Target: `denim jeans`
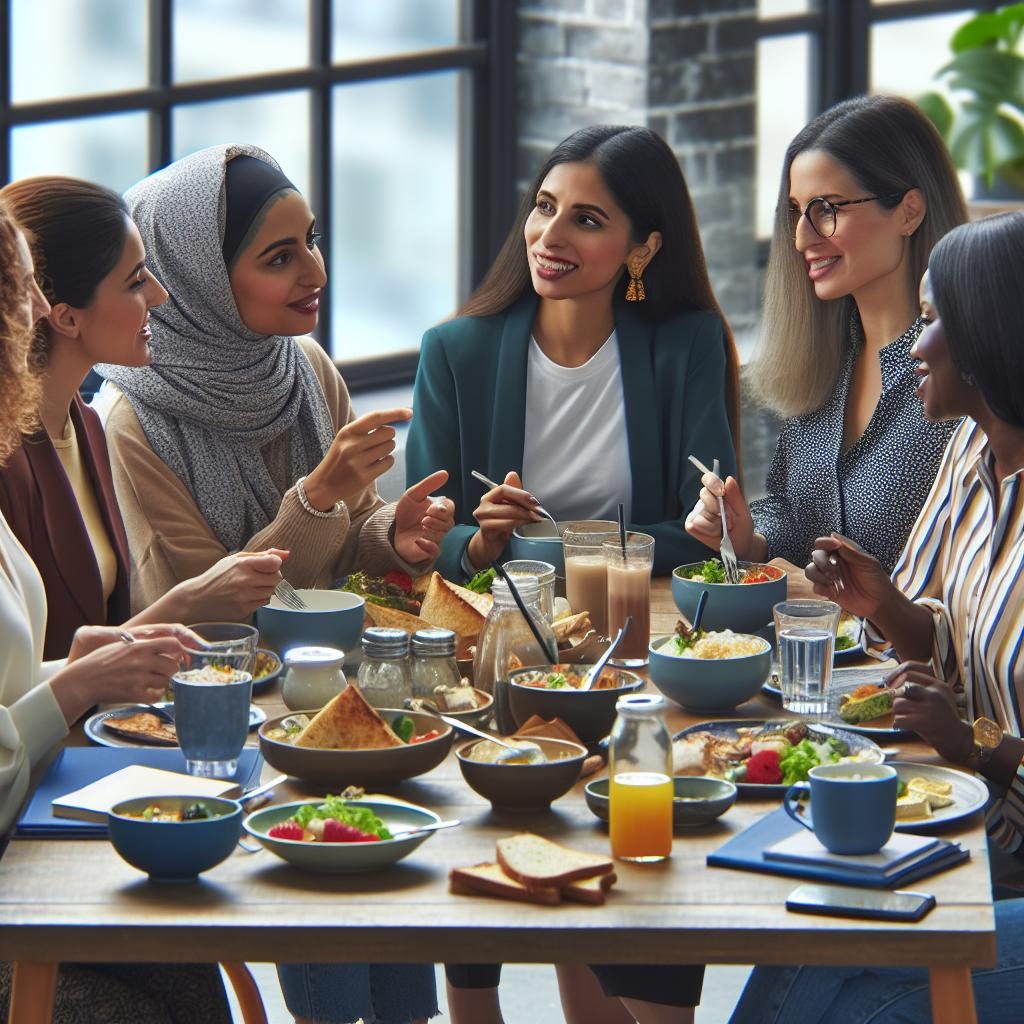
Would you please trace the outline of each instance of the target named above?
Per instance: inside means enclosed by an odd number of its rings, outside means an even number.
[[[362,1018],[365,1024],[407,1024],[414,1019],[432,1017],[438,1014],[434,964],[373,964],[302,963],[277,965],[278,976],[289,1012],[294,1016],[324,1024],[350,1024]]]
[[[927,970],[916,968],[791,967],[757,967],[750,976],[729,1024],[815,1024],[834,1021],[844,1024],[919,1024],[930,1019],[931,1012]],[[998,962],[995,967],[972,970],[972,980],[979,1024],[1019,1024],[1024,1018],[1024,898],[1004,900],[995,904]]]

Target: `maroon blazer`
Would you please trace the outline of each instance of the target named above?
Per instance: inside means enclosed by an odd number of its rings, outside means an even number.
[[[83,625],[121,624],[130,616],[128,547],[122,519],[116,501],[106,443],[99,416],[76,395],[69,411],[83,461],[93,487],[106,530],[117,559],[117,579],[109,601],[104,603],[99,570],[87,531],[73,491],[54,446],[44,432],[28,437],[0,471],[0,511],[40,572],[47,592],[47,617],[44,656],[47,660],[66,657],[76,629]]]

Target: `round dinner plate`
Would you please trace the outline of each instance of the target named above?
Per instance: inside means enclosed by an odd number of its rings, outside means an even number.
[[[807,723],[809,730],[824,738],[826,736],[845,741],[852,753],[866,752],[871,755],[869,763],[883,763],[884,755],[876,743],[869,737],[829,725],[824,725],[819,728],[816,724]],[[760,728],[767,724],[779,724],[780,719],[771,721],[738,719],[711,721],[695,724],[673,735],[673,741],[683,738],[698,732],[709,732],[713,735],[732,739],[736,738],[738,728]],[[785,784],[759,784],[735,782],[739,795],[754,796],[782,796],[788,788]]]
[[[109,747],[131,747],[152,748],[167,745],[134,741],[104,729],[103,721],[110,716],[124,713],[129,708],[111,708],[96,713],[89,717],[83,725],[84,732],[93,743]],[[249,720],[249,730],[255,729],[266,720],[266,713],[257,705],[250,705]],[[173,702],[155,702],[154,707],[173,707]]]
[[[941,830],[984,808],[990,799],[988,788],[980,779],[960,771],[942,766],[891,761],[889,765],[896,770],[899,778],[906,782],[915,777],[951,784],[954,803],[947,807],[935,809],[931,817],[904,821],[896,820],[895,831],[915,833]]]

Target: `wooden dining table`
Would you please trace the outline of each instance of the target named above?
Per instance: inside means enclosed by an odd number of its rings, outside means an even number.
[[[437,833],[399,864],[384,872],[356,875],[315,875],[294,869],[268,852],[249,853],[240,848],[193,884],[170,885],[151,882],[128,864],[103,840],[12,839],[0,862],[0,958],[15,962],[9,1023],[36,1024],[50,1020],[57,966],[61,962],[158,962],[235,961],[275,962],[489,962],[913,965],[928,969],[935,1024],[973,1024],[976,1020],[969,969],[996,964],[996,942],[984,827],[980,812],[957,823],[947,834],[971,850],[970,861],[914,885],[936,896],[936,908],[916,924],[788,913],[783,904],[799,880],[706,866],[707,855],[778,804],[778,799],[740,799],[720,820],[676,835],[671,858],[659,864],[617,864],[618,882],[603,907],[568,903],[552,907],[448,893],[449,869],[494,859],[497,838],[529,830],[584,851],[609,853],[608,832],[585,805],[582,781],[547,812],[497,813],[465,784],[453,754],[431,773],[402,784],[395,793],[463,824]],[[652,633],[671,632],[677,617],[667,579],[652,585]],[[781,716],[779,702],[760,695],[729,716],[754,720]],[[934,752],[918,740],[898,739],[899,759],[938,763]],[[277,801],[324,795],[292,780],[276,792]],[[674,706],[668,716],[673,732],[699,720]],[[277,686],[259,699],[269,714],[283,710]]]

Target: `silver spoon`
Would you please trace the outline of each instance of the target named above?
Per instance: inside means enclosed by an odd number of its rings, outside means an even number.
[[[534,506],[534,510],[553,525],[554,529],[553,536],[561,536],[557,521],[544,507],[538,504]],[[470,472],[474,478],[483,483],[492,489],[501,486],[497,483],[478,471],[474,470]]]
[[[505,748],[519,756],[525,756],[529,758],[529,763],[538,763],[545,762],[546,758],[540,747],[531,741],[521,740],[514,744],[485,732],[463,722],[438,712],[431,711],[423,707],[424,712],[433,716],[455,729],[493,743]],[[414,710],[411,698],[405,698],[404,707]]]
[[[579,691],[589,691],[600,676],[604,668],[610,659],[632,622],[632,615],[627,615],[624,623],[610,643],[606,651],[589,670],[579,686]]]
[[[399,826],[388,826],[388,829],[395,838],[417,833],[433,831],[445,829],[460,825],[461,819],[451,819],[419,825]]]

